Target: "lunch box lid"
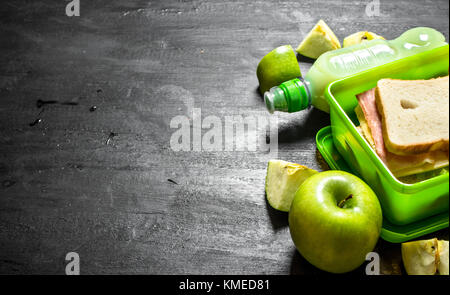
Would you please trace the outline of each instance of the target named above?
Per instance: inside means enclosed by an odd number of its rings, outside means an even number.
[[[383,240],[394,243],[400,243],[417,238],[444,228],[449,226],[449,211],[406,225],[397,225],[390,223],[385,217],[383,220],[382,230],[380,235]],[[357,172],[351,170],[343,158],[334,146],[331,125],[320,129],[316,136],[316,141],[317,147],[322,156],[331,169],[345,171],[353,174],[359,176]]]

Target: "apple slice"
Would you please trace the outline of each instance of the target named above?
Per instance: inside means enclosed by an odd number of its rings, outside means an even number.
[[[348,36],[344,39],[343,44],[343,48],[347,47],[367,41],[373,40],[376,39],[380,39],[385,40],[385,38],[372,32],[365,31],[361,31]]]
[[[439,260],[438,271],[440,275],[449,275],[449,241],[439,241],[438,244]]]
[[[314,59],[316,59],[325,52],[341,48],[340,42],[336,36],[333,32],[323,20],[319,20],[319,21],[308,34],[305,38],[296,49],[297,52],[302,55]]]
[[[401,249],[403,262],[407,273],[410,275],[435,275],[437,268],[437,262],[439,258],[438,241],[435,237],[434,239],[417,241],[402,243]]]
[[[272,87],[277,86],[283,82],[302,76],[296,55],[291,45],[285,45],[276,48],[263,57],[257,67],[257,76],[259,83],[259,88],[261,95]]]
[[[305,166],[280,160],[270,160],[268,163],[265,189],[268,202],[274,209],[286,212],[289,212],[292,201],[299,186],[308,178],[319,172]]]

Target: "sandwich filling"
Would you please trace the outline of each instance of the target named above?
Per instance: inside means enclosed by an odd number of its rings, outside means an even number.
[[[355,109],[356,114],[360,123],[359,130],[367,141],[390,170],[396,177],[401,177],[429,171],[445,167],[449,165],[449,157],[448,152],[438,150],[430,152],[411,155],[398,155],[390,152],[386,149],[383,134],[381,117],[377,109],[375,95],[375,88],[357,95],[359,105]]]

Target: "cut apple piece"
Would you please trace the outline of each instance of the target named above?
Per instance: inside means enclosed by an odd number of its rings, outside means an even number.
[[[439,260],[438,271],[440,275],[449,275],[449,241],[439,241],[438,244]]]
[[[438,241],[435,237],[434,239],[417,241],[403,243],[401,248],[403,263],[405,268],[408,275],[435,275],[437,268],[436,262],[439,258],[438,245]]]
[[[372,32],[365,31],[361,31],[348,36],[344,39],[343,44],[343,48],[347,47],[367,41],[373,40],[376,39],[380,39],[384,40],[385,38],[376,34]]]
[[[325,52],[341,48],[340,42],[336,36],[333,32],[323,20],[320,20],[313,28],[297,48],[296,51],[300,54],[307,57],[311,58],[316,59]]]
[[[259,83],[259,89],[261,94],[269,90],[272,86],[277,86],[285,81],[300,77],[301,75],[300,69],[296,55],[291,45],[285,45],[276,48],[263,57],[263,58],[258,65],[257,70],[257,76]]]
[[[318,173],[318,171],[309,168],[305,166],[280,160],[270,160],[268,163],[265,189],[268,202],[274,209],[286,212],[289,212],[292,201],[299,186],[308,178],[314,174]]]

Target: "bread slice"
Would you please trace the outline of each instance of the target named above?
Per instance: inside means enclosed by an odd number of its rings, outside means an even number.
[[[395,154],[402,155],[407,155],[420,153],[424,153],[437,150],[449,151],[449,76],[428,80],[405,80],[383,79],[378,81],[376,92],[376,101],[377,107],[382,119],[383,136],[387,150]]]
[[[388,167],[395,177],[404,177],[430,171],[445,167],[449,165],[449,158],[447,152],[437,151],[426,153],[410,155],[396,155],[386,150],[383,140],[375,142],[373,137],[371,128],[378,127],[380,131],[374,130],[376,135],[377,134],[381,135],[381,124],[374,124],[374,122],[369,123],[366,119],[359,103],[355,110],[357,116],[360,124],[357,129],[376,152],[381,159]]]

